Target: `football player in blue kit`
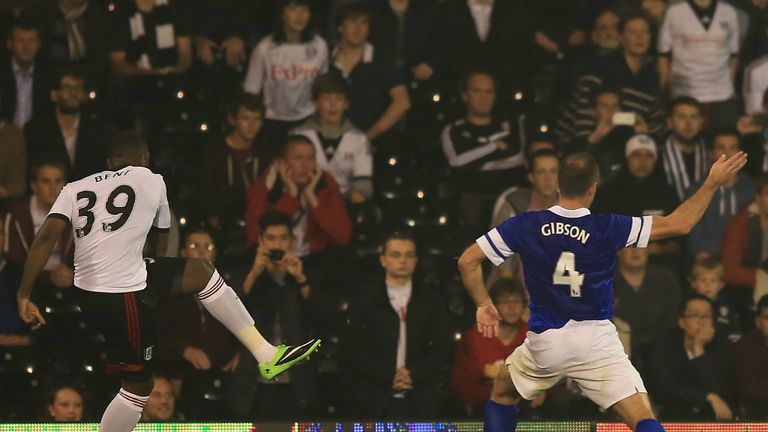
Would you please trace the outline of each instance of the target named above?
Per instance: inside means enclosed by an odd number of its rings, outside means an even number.
[[[627,247],[646,247],[649,241],[688,233],[699,220],[719,187],[730,180],[746,163],[746,153],[740,152],[727,159],[724,155],[712,165],[708,178],[697,192],[667,216],[632,217],[612,214],[592,215],[588,209],[594,199],[599,179],[599,169],[593,157],[585,153],[572,154],[561,163],[558,177],[560,195],[558,204],[544,211],[522,213],[507,220],[481,237],[462,254],[458,263],[464,284],[477,306],[477,329],[486,337],[497,336],[500,317],[484,286],[481,264],[486,259],[498,266],[514,253],[519,254],[530,299],[529,331],[524,344],[508,357],[495,382],[485,413],[485,432],[510,432],[515,430],[518,411],[516,405],[520,399],[532,400],[564,378],[569,378],[577,384],[583,393],[603,409],[613,408],[634,431],[655,432],[665,430],[655,418],[642,379],[625,354],[612,321],[613,281],[617,251]]]

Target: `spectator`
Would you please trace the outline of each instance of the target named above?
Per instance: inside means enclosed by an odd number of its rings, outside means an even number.
[[[49,29],[46,36],[48,58],[53,67],[61,67],[74,68],[85,77],[89,83],[99,90],[105,84],[109,71],[109,22],[102,4],[91,0],[57,0],[51,22],[45,27]]]
[[[721,291],[725,287],[723,268],[719,260],[713,257],[705,257],[694,261],[689,280],[692,290],[698,294],[706,297],[712,302],[714,314],[714,322],[717,333],[726,337],[731,342],[736,343],[741,337],[741,321],[739,307],[726,296],[722,295]]]
[[[671,271],[648,263],[649,252],[645,249],[629,248],[619,251],[617,270],[614,277],[615,302],[615,316],[626,322],[631,329],[631,343],[629,351],[632,355],[632,361],[641,373],[651,372],[650,365],[653,343],[666,331],[673,328],[681,295],[681,290],[676,277]]]
[[[40,229],[65,183],[65,168],[59,161],[47,161],[38,163],[32,167],[30,184],[32,195],[17,199],[13,204],[5,219],[5,248],[8,267],[6,271],[12,286],[16,287],[20,282],[24,263],[36,232]],[[73,265],[74,245],[71,231],[65,231],[57,243],[37,282],[38,286],[68,288],[72,286],[74,274]]]
[[[428,81],[445,69],[447,57],[439,40],[441,35],[438,22],[433,18],[439,13],[434,6],[422,1],[414,0],[386,0],[377,2],[372,19],[370,40],[374,47],[382,52],[387,57],[393,59],[401,74],[415,81]]]
[[[661,417],[670,420],[732,420],[734,416],[733,411],[728,401],[730,393],[729,370],[726,347],[716,336],[713,321],[713,308],[708,298],[695,294],[684,302],[679,314],[678,323],[681,330],[675,330],[658,341],[654,357],[653,370],[656,377],[657,389],[655,393],[663,408]]]
[[[349,87],[349,116],[353,124],[365,132],[369,140],[374,140],[390,131],[405,115],[410,108],[410,99],[402,77],[392,60],[376,52],[373,45],[368,42],[370,17],[370,12],[365,2],[355,1],[339,7],[336,20],[340,39],[338,44],[331,54],[333,68],[347,80]]]
[[[323,318],[323,307],[319,302],[321,297],[306,275],[302,261],[292,253],[294,238],[291,229],[292,219],[287,214],[272,210],[264,213],[259,220],[259,242],[255,258],[243,285],[244,302],[259,328],[265,329],[264,337],[271,343],[283,343],[287,341],[302,340],[312,335]],[[313,367],[294,368],[274,381],[266,381],[259,375],[258,366],[253,357],[245,354],[241,356],[244,360],[236,372],[232,392],[231,404],[233,413],[240,418],[252,418],[290,420],[311,415],[317,393]]]
[[[619,93],[619,111],[633,112],[647,124],[648,133],[659,135],[663,129],[663,112],[660,105],[660,89],[658,71],[650,53],[652,24],[649,17],[641,13],[631,13],[623,18],[619,24],[620,41],[622,49],[591,63],[585,74],[578,79],[570,103],[567,107],[562,119],[558,122],[558,127],[566,132],[574,129],[574,122],[581,112],[589,109],[589,101],[594,100],[595,94],[601,88],[615,88]]]
[[[684,200],[686,191],[693,184],[703,181],[708,172],[709,166],[706,145],[701,136],[702,122],[701,104],[695,99],[683,96],[671,100],[671,105],[667,121],[670,133],[662,149],[663,166],[666,174],[667,182],[675,188],[679,200]]]
[[[746,173],[738,172],[731,182],[720,187],[717,191],[712,201],[699,222],[690,232],[688,238],[688,253],[696,257],[711,256],[718,256],[721,250],[723,235],[729,220],[741,209],[754,199],[754,186],[752,181]],[[722,156],[730,157],[741,150],[740,137],[737,131],[732,129],[723,129],[712,134],[712,142],[711,161],[716,161]],[[686,197],[691,196],[703,182],[696,182],[686,193]]]
[[[78,72],[66,71],[61,73],[56,81],[56,87],[51,90],[51,100],[54,105],[54,111],[32,119],[25,127],[25,135],[30,155],[32,160],[48,157],[65,162],[68,181],[73,181],[106,169],[106,156],[104,148],[108,139],[108,131],[103,122],[93,116],[81,112],[85,101],[84,78]]]
[[[668,87],[672,98],[683,96],[691,97],[707,105],[707,114],[711,124],[717,127],[732,125],[736,119],[734,115],[738,110],[733,99],[734,95],[734,83],[738,64],[739,46],[739,24],[736,10],[729,2],[718,0],[693,0],[671,4],[665,13],[663,22],[659,32],[657,47],[659,54],[658,64],[662,87]]]
[[[2,60],[2,67],[0,74],[0,98],[2,102],[0,116],[15,123],[17,127],[22,128],[34,116],[41,115],[49,109],[49,98],[48,93],[50,86],[47,67],[38,59],[41,43],[40,30],[35,23],[26,19],[19,19],[12,23],[7,44],[9,52]]]
[[[263,95],[266,112],[265,132],[270,145],[275,146],[281,143],[290,129],[299,125],[314,112],[311,96],[311,85],[317,75],[326,71],[328,67],[328,48],[325,41],[314,33],[310,24],[311,13],[309,0],[281,0],[279,9],[280,13],[280,23],[275,32],[263,38],[252,51],[244,84],[245,92]]]
[[[768,174],[764,174],[756,180],[755,191],[755,201],[742,209],[728,221],[722,243],[721,258],[723,264],[726,284],[747,289],[757,301],[768,289],[768,274],[765,269],[768,251],[764,244],[765,221],[768,220]]]
[[[741,117],[737,123],[737,129],[741,135],[744,150],[749,154],[749,160],[745,169],[753,178],[757,178],[764,172],[768,172],[768,152],[765,151],[768,146],[768,87],[763,91],[762,102],[762,111],[755,112]]]
[[[111,69],[114,74],[127,77],[144,76],[155,76],[185,73],[192,64],[191,27],[183,5],[172,0],[134,0],[119,3],[114,12],[114,20],[113,24],[114,38],[110,54]],[[150,88],[146,90],[157,94],[157,88]]]
[[[0,147],[0,209],[4,209],[7,202],[11,199],[22,196],[26,192],[27,184],[27,148],[23,132],[12,122],[0,118],[0,142],[4,143]]]
[[[496,100],[496,82],[488,72],[474,71],[466,77],[462,90],[462,98],[466,111],[465,116],[444,127],[441,138],[443,152],[451,168],[460,192],[460,206],[465,222],[474,226],[485,225],[482,221],[487,220],[493,202],[507,183],[498,181],[500,177],[511,179],[522,169],[524,161],[525,136],[522,116],[515,122],[501,118],[494,111]]]
[[[344,373],[343,397],[346,408],[345,415],[360,418],[412,419],[437,418],[440,414],[439,389],[445,378],[447,366],[446,360],[450,353],[450,334],[447,328],[447,310],[440,296],[430,287],[413,278],[417,263],[417,244],[408,232],[395,232],[387,236],[380,253],[380,262],[386,275],[382,278],[372,281],[372,285],[358,292],[358,297],[350,303],[345,335],[342,340]]]
[[[567,153],[586,151],[592,154],[599,163],[602,179],[609,179],[617,173],[625,156],[625,145],[630,137],[635,134],[646,133],[648,129],[644,119],[635,113],[630,113],[625,123],[614,123],[621,106],[620,92],[616,89],[610,88],[604,88],[596,91],[592,109],[578,114],[574,122],[576,126],[567,146]]]
[[[764,295],[757,303],[755,322],[756,329],[745,335],[736,347],[735,364],[736,385],[741,406],[745,414],[744,419],[751,421],[765,421],[768,417],[768,394],[765,390],[768,386],[768,370],[765,366],[768,362],[768,295]]]
[[[84,409],[83,404],[83,399],[81,391],[75,387],[66,385],[62,385],[55,388],[51,393],[48,399],[47,407],[48,413],[52,421],[57,422],[82,422]]]
[[[514,186],[501,193],[495,203],[490,227],[496,227],[509,218],[526,211],[535,211],[544,210],[556,204],[558,197],[558,186],[557,177],[559,166],[559,159],[553,149],[544,149],[533,153],[529,156],[528,171],[528,179],[532,187],[524,188]],[[523,283],[521,264],[519,256],[515,255],[499,266],[492,268],[486,283],[489,287],[497,277],[516,277]]]
[[[745,104],[745,112],[748,114],[754,114],[762,112],[764,106],[763,97],[768,87],[768,53],[753,62],[746,67],[744,71],[743,90],[743,97]]]
[[[254,246],[258,243],[260,231],[258,221],[267,210],[279,210],[291,216],[295,240],[292,251],[296,256],[303,257],[322,251],[332,246],[345,244],[349,242],[351,235],[351,225],[339,187],[332,175],[317,168],[315,149],[311,141],[307,137],[294,135],[288,137],[280,158],[271,166],[267,172],[252,183],[247,192],[247,203],[245,216],[247,237],[249,246]]]
[[[534,50],[533,38],[534,28],[532,15],[522,2],[479,0],[445,2],[443,24],[440,34],[446,50],[450,55],[450,81],[455,83],[471,69],[487,69],[504,80],[502,84],[502,88],[516,89],[525,88],[530,82],[536,67],[530,60]]]
[[[164,376],[154,375],[154,386],[148,400],[147,400],[142,413],[142,420],[146,421],[155,422],[184,421],[183,417],[175,412],[176,408],[176,395],[170,381]]]
[[[373,165],[370,144],[365,134],[354,126],[346,117],[348,105],[348,83],[338,74],[328,73],[319,76],[313,84],[312,91],[316,114],[301,127],[292,132],[307,137],[314,145],[318,168],[329,172],[337,182],[344,197],[354,204],[359,204],[371,198],[373,194],[373,185],[372,181]]]
[[[481,416],[485,401],[490,397],[493,382],[509,355],[524,342],[528,329],[523,317],[527,304],[526,292],[522,284],[517,279],[501,278],[494,283],[489,293],[494,304],[497,308],[501,317],[498,337],[486,338],[475,328],[465,331],[457,346],[452,368],[451,384],[454,396],[463,403],[465,412],[471,417]]]
[[[156,360],[174,366],[185,364],[198,371],[220,370],[224,372],[231,372],[237,367],[239,360],[237,350],[237,341],[230,332],[205,309],[196,297],[184,296],[171,300],[161,307],[157,314],[157,336],[159,349],[156,354]],[[217,253],[216,244],[211,234],[202,228],[188,232],[179,255],[186,258],[200,258],[215,264]],[[185,382],[185,387],[193,386],[200,375],[187,374],[190,382]]]
[[[22,328],[22,323],[19,317],[16,298],[9,281],[6,274],[7,263],[5,259],[5,231],[0,229],[0,346],[17,345],[29,345],[30,339],[26,336],[20,335]]]
[[[242,71],[246,65],[247,56],[246,47],[247,42],[258,30],[258,24],[254,24],[262,16],[267,15],[264,1],[226,0],[205,0],[200,2],[196,17],[197,34],[193,39],[196,57],[207,67],[224,66],[238,72]]]
[[[658,168],[658,153],[656,144],[651,136],[643,134],[633,136],[627,142],[625,148],[625,161],[615,176],[598,190],[593,208],[595,212],[606,213],[618,213],[638,216],[655,214],[660,215],[668,215],[676,208],[679,202],[673,188],[666,183]],[[632,200],[624,199],[628,196],[632,196]]]
[[[245,93],[241,93],[230,102],[227,111],[227,123],[229,127],[229,133],[217,139],[203,151],[199,161],[200,182],[197,196],[199,213],[209,226],[219,229],[236,226],[238,220],[242,220],[245,210],[245,199],[248,186],[255,181],[258,176],[267,165],[270,155],[264,144],[261,132],[263,121],[264,107],[259,97]]]

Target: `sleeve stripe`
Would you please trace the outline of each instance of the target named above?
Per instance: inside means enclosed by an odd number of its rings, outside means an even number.
[[[70,223],[70,219],[67,216],[60,213],[51,213],[46,217],[50,218],[54,218],[62,220],[68,223]]]
[[[653,216],[643,216],[643,225],[640,231],[639,240],[638,238],[637,247],[643,248],[647,246],[649,242],[653,220]]]
[[[494,247],[498,254],[504,259],[508,258],[513,252],[510,249],[499,233],[497,228],[494,228],[486,234],[489,238],[489,240]]]
[[[637,242],[637,238],[640,231],[640,228],[642,223],[640,218],[636,217],[631,217],[632,223],[629,235],[625,247],[628,247]]]
[[[497,251],[490,241],[487,234],[477,238],[476,242],[483,252],[488,259],[496,266],[498,266],[504,262],[504,259],[499,256]]]

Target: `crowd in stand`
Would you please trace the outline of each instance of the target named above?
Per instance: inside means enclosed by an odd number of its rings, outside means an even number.
[[[194,298],[173,300],[158,313],[155,387],[143,413],[146,421],[192,420],[403,419],[478,418],[503,360],[525,340],[528,296],[518,257],[485,271],[488,290],[503,320],[498,338],[486,339],[473,329],[474,305],[464,292],[455,266],[456,256],[478,236],[516,214],[547,209],[556,203],[559,158],[577,151],[593,154],[601,169],[601,180],[592,212],[637,215],[667,215],[702,184],[713,160],[745,150],[750,163],[731,183],[720,188],[699,224],[687,236],[620,251],[615,275],[615,322],[628,356],[643,376],[661,420],[768,420],[768,0],[0,0],[0,119],[0,420],[92,421],[109,401],[115,379],[99,349],[103,338],[89,330],[73,297],[73,230],[60,238],[37,283],[35,303],[44,305],[50,325],[33,333],[19,321],[15,297],[29,246],[65,183],[106,170],[105,148],[115,130],[134,129],[150,144],[153,170],[165,176],[174,217],[168,254],[210,259],[239,294],[264,336],[275,344],[322,336],[324,344],[317,358],[273,381],[263,381],[251,356]],[[526,419],[607,419],[567,380],[522,407]]]

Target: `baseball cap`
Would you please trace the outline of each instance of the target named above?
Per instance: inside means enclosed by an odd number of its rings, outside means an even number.
[[[634,152],[638,150],[645,149],[651,152],[655,156],[653,157],[658,157],[656,144],[652,137],[646,134],[639,134],[633,136],[627,141],[625,149],[625,157],[627,157]]]

